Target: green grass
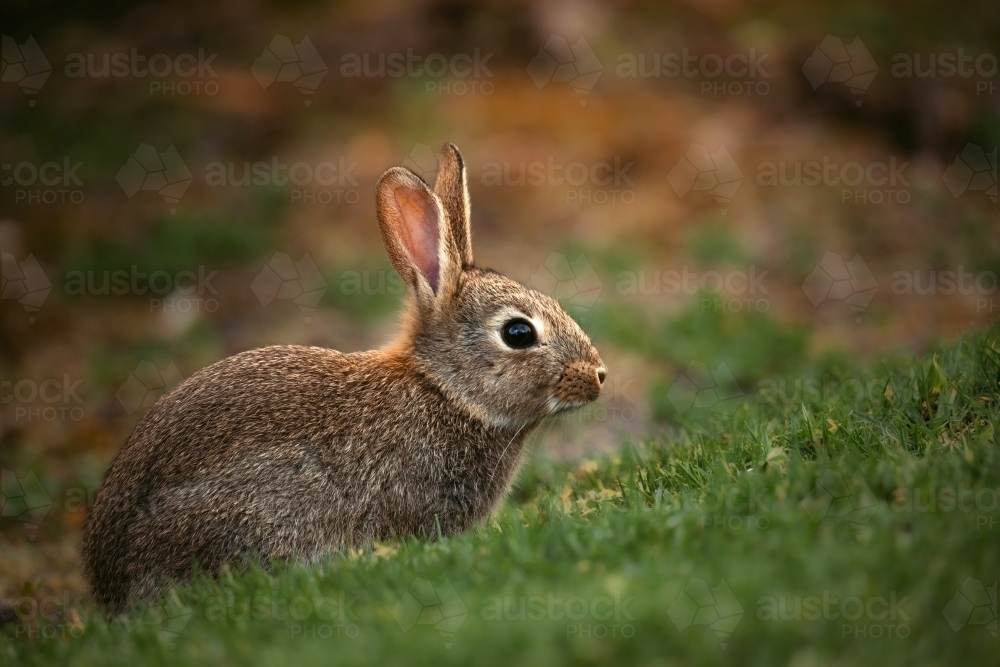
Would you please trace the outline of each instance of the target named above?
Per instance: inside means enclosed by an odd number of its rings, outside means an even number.
[[[51,626],[50,635],[74,634],[72,639],[11,637],[0,649],[0,658],[41,665],[304,665],[477,663],[511,665],[591,664],[914,665],[991,664],[997,657],[995,581],[1000,573],[1000,461],[995,434],[1000,421],[1000,332],[996,328],[917,359],[895,359],[852,374],[822,376],[815,387],[740,401],[731,409],[677,425],[660,438],[628,447],[616,457],[568,465],[540,459],[529,464],[507,504],[486,524],[454,538],[385,544],[317,567],[231,574],[171,593],[163,603],[110,623],[84,604],[80,624]],[[986,603],[969,616],[955,593],[962,587],[968,596],[987,595]]]

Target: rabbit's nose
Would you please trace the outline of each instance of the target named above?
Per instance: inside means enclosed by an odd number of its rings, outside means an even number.
[[[605,380],[607,372],[605,367],[601,365],[596,371],[598,382],[602,386]]]

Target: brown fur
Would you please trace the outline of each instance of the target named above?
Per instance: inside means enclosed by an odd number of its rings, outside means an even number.
[[[239,565],[252,559],[314,562],[348,548],[395,536],[453,534],[486,517],[507,492],[519,466],[524,440],[543,417],[596,400],[604,374],[603,363],[587,337],[555,301],[494,272],[473,267],[465,169],[456,147],[447,145],[434,193],[415,175],[398,167],[385,172],[376,189],[380,227],[391,262],[411,288],[400,339],[382,350],[349,354],[314,347],[278,346],[246,351],[200,370],[155,404],[144,416],[112,464],[84,531],[83,565],[95,599],[113,612],[124,612],[135,598],[154,599],[165,581],[189,582],[195,566],[211,574],[227,563]],[[500,338],[500,326],[513,316],[527,316],[540,328],[538,346],[512,350]]]

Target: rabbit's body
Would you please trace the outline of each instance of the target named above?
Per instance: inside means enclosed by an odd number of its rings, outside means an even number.
[[[180,582],[187,580],[193,561],[210,573],[226,562],[252,557],[313,561],[348,547],[400,535],[426,535],[459,532],[486,515],[506,490],[520,458],[521,445],[528,429],[493,427],[463,413],[434,388],[408,356],[377,352],[343,354],[319,348],[284,346],[257,349],[222,360],[190,377],[148,412],[114,462],[102,494],[90,530],[90,541],[105,546],[92,556],[90,572],[96,590],[107,591],[98,601],[111,607],[133,596],[152,597],[164,575]]]
[[[528,289],[495,272],[473,267],[466,174],[457,148],[445,147],[434,193],[418,176],[399,168],[388,170],[376,188],[380,229],[391,261],[410,289],[403,331],[397,342],[379,351],[345,354],[316,347],[266,347],[229,357],[196,373],[158,401],[142,419],[109,470],[83,533],[84,568],[96,600],[113,612],[125,611],[136,598],[155,599],[164,581],[188,582],[196,567],[213,574],[224,564],[282,560],[313,562],[348,548],[395,536],[452,534],[485,517],[506,494],[520,461],[524,439],[542,418],[596,400],[605,376],[603,363],[587,337],[553,299]]]

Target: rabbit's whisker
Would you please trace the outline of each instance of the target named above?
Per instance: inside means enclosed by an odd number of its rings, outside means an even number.
[[[513,441],[517,436],[524,428],[526,424],[517,429],[514,435],[505,447],[500,456],[495,466],[490,478],[490,484],[492,483],[493,479],[498,468],[506,452],[509,448]]]

